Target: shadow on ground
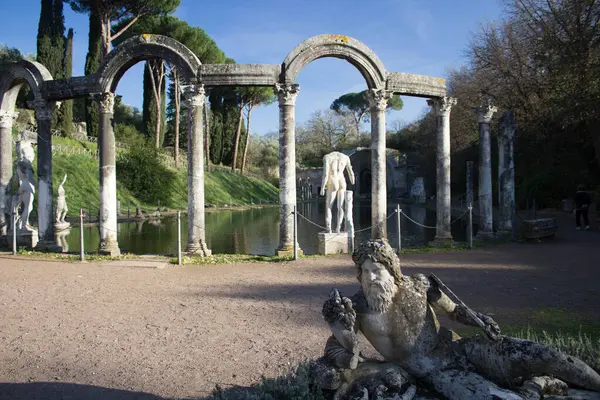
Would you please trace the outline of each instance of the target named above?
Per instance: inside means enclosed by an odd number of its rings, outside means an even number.
[[[50,382],[34,382],[32,383],[0,383],[0,400],[9,400],[24,399],[31,400],[52,399],[75,400],[83,399],[90,400],[171,400],[147,393],[108,388],[88,385],[83,385],[70,383]]]

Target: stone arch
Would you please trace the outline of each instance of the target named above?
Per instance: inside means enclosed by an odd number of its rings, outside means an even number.
[[[26,60],[22,60],[12,65],[0,75],[0,110],[7,111],[13,111],[19,91],[24,83],[28,84],[32,90],[34,96],[34,100],[43,100],[42,86],[43,82],[53,80],[52,76],[48,70],[41,64],[37,62]]]
[[[369,88],[374,89],[380,89],[385,88],[387,75],[384,65],[374,52],[361,42],[348,36],[324,34],[311,37],[300,44],[293,49],[284,60],[282,70],[282,77],[283,83],[290,84],[295,82],[300,71],[308,64],[316,59],[330,57],[343,59],[347,61],[357,68],[366,81]]]
[[[197,76],[201,63],[194,53],[181,43],[167,36],[151,34],[143,34],[128,39],[115,48],[105,59],[99,68],[97,73],[100,80],[100,88],[102,92],[115,92],[118,82],[125,72],[132,66],[140,61],[153,58],[161,58],[176,66],[178,70],[185,79],[187,84],[191,84],[196,82]]]

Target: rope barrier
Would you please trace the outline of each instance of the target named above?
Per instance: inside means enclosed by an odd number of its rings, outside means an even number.
[[[430,229],[436,229],[436,227],[428,226],[421,224],[411,218],[401,210],[401,214],[405,216],[408,220],[414,223],[419,226]]]

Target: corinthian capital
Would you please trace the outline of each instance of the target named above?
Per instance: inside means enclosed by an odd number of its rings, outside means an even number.
[[[28,102],[28,106],[35,110],[35,116],[36,120],[50,120],[52,117],[52,103],[49,102],[43,99],[36,99]]]
[[[184,98],[188,105],[194,107],[200,107],[204,105],[206,101],[206,93],[204,85],[188,85],[183,87],[182,88],[182,94]]]
[[[299,92],[299,84],[283,84],[275,83],[275,93],[277,94],[279,105],[295,105],[295,101],[297,96]]]
[[[100,108],[100,112],[104,114],[110,114],[114,113],[115,94],[111,92],[106,92],[98,94],[92,96],[98,103]]]
[[[369,103],[370,109],[380,111],[385,111],[387,107],[387,102],[392,96],[394,92],[388,90],[382,89],[369,89],[367,92],[367,99]]]
[[[16,115],[13,111],[0,110],[0,128],[12,128],[13,123],[13,119]]]
[[[493,116],[497,111],[497,107],[493,106],[492,105],[488,103],[488,104],[475,108],[475,110],[477,114],[478,123],[485,123],[489,124],[490,123]]]
[[[432,107],[436,116],[446,116],[450,114],[451,109],[457,102],[456,98],[443,96],[444,97],[427,100],[427,104]]]

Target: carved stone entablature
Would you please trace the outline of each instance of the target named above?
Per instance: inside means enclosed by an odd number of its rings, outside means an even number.
[[[367,98],[369,102],[370,108],[380,111],[385,111],[387,107],[387,103],[393,94],[393,92],[389,90],[381,89],[369,89],[367,92]]]
[[[15,113],[10,111],[0,110],[0,128],[12,128],[13,122],[13,120],[16,114]]]
[[[475,108],[475,110],[477,113],[478,123],[487,123],[487,124],[491,123],[492,118],[494,114],[498,111],[497,107],[490,105],[492,104],[488,104]]]
[[[451,109],[457,102],[456,98],[443,96],[444,97],[427,100],[427,104],[433,108],[435,116],[446,116],[450,113]]]
[[[204,85],[187,85],[182,88],[182,94],[185,100],[190,107],[200,107],[204,105],[206,100],[206,93]]]
[[[97,94],[93,95],[93,97],[99,104],[100,109],[100,113],[106,114],[110,114],[114,113],[114,107],[115,97],[114,93],[110,92],[104,92]]]
[[[294,105],[297,96],[299,92],[299,84],[281,84],[277,83],[275,86],[275,91],[278,97],[279,105]]]
[[[52,117],[52,104],[46,100],[42,99],[36,99],[28,102],[28,106],[35,110],[35,116],[36,120],[50,120]]]

